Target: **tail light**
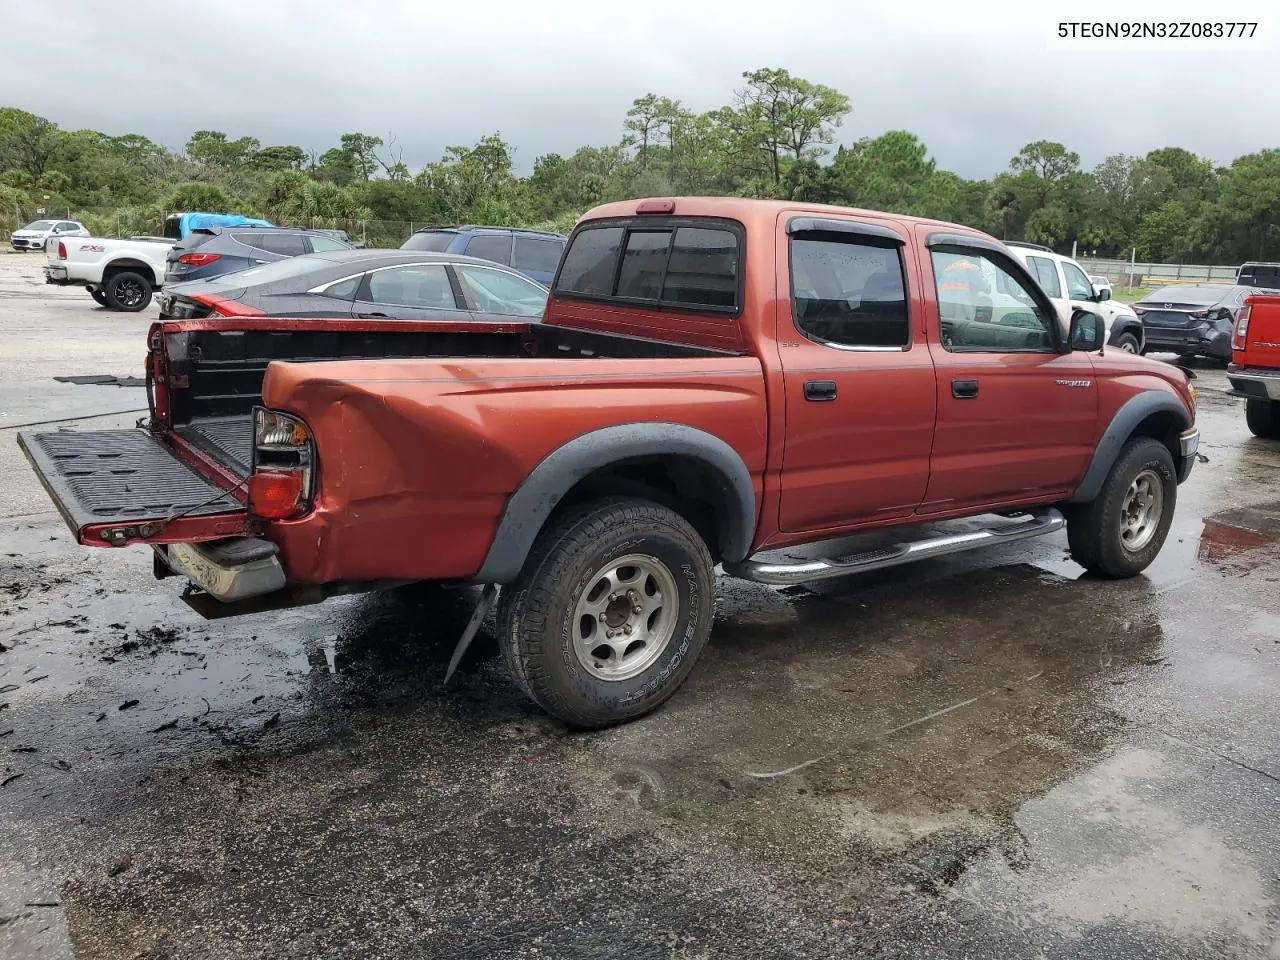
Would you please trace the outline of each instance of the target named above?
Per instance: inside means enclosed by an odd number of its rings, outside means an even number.
[[[220,255],[215,253],[186,253],[179,256],[178,263],[190,266],[203,266],[214,262],[220,259]]]
[[[57,248],[57,255],[60,260],[67,260],[67,253],[65,244],[63,241],[59,241]]]
[[[1232,343],[1232,349],[1238,351],[1244,351],[1246,347],[1247,334],[1251,310],[1251,306],[1247,301],[1238,311],[1233,332]]]
[[[210,309],[208,316],[216,318],[227,318],[263,316],[263,311],[236,301],[210,294],[198,294],[190,299]]]
[[[280,520],[300,516],[311,507],[314,451],[311,433],[302,421],[289,415],[259,407],[254,408],[254,434],[253,467],[248,486],[248,507],[251,514],[269,520]]]

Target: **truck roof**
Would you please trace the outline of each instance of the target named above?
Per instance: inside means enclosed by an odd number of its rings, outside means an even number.
[[[640,215],[637,208],[641,205],[675,204],[673,209],[662,211],[661,215],[674,216],[718,217],[736,220],[759,227],[774,223],[779,212],[788,211],[822,214],[855,215],[895,220],[901,223],[945,227],[952,231],[987,236],[972,228],[949,222],[900,214],[823,204],[767,199],[728,197],[656,197],[607,203],[595,207],[586,212],[579,221],[618,217],[632,217]]]

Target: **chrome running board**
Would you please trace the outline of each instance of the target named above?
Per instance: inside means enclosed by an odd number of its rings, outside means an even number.
[[[835,558],[816,558],[781,562],[751,558],[741,562],[724,564],[725,573],[744,579],[767,584],[788,585],[882,569],[919,560],[1024,540],[1052,533],[1065,528],[1066,520],[1058,509],[1048,508],[1028,514],[1028,518],[1014,525],[940,536],[928,539],[900,543]]]

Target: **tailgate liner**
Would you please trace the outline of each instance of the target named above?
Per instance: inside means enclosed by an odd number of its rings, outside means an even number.
[[[104,431],[62,431],[42,433],[19,432],[18,439],[69,525],[77,532],[92,524],[145,519],[166,519],[180,513],[186,516],[200,516],[243,510],[242,505],[232,495],[202,478],[145,430],[136,428]]]
[[[248,477],[251,471],[252,463],[254,425],[252,414],[235,416],[201,419],[183,426],[175,427],[173,431],[188,442],[209,452],[239,473],[240,477]]]

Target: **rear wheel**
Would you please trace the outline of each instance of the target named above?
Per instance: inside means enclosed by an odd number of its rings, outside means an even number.
[[[1280,439],[1280,401],[1256,398],[1246,400],[1246,422],[1249,429],[1255,436],[1265,439]]]
[[[122,271],[112,275],[105,281],[104,292],[107,303],[113,309],[129,312],[138,312],[144,309],[150,304],[152,297],[152,290],[150,281],[138,273],[131,271]]]
[[[663,704],[687,678],[710,633],[715,582],[711,558],[703,540],[684,518],[667,508],[642,499],[610,499],[571,510],[548,526],[538,538],[518,580],[503,590],[498,620],[502,653],[515,680],[540,707],[571,726],[590,730],[638,718]]]
[[[1164,543],[1173,517],[1177,495],[1177,480],[1172,456],[1165,445],[1151,438],[1140,437],[1130,441],[1121,453],[1094,501],[1073,506],[1068,515],[1068,538],[1072,559],[1092,572],[1110,578],[1131,577],[1145,569],[1156,557]]]

